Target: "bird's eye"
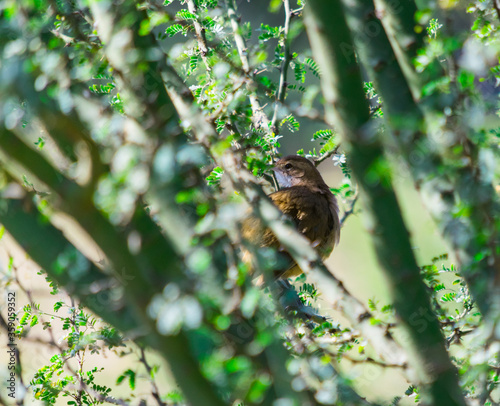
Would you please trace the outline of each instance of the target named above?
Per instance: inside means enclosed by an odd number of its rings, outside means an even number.
[[[292,164],[288,163],[283,167],[286,169],[291,169],[292,168]]]

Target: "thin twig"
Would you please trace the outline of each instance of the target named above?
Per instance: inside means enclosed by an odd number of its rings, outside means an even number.
[[[256,95],[255,90],[254,81],[250,73],[250,67],[247,55],[247,48],[246,43],[241,33],[241,28],[239,22],[239,18],[236,13],[236,5],[234,0],[226,0],[227,11],[233,32],[237,50],[242,64],[242,68],[246,79],[246,86],[249,93],[249,98],[253,114],[252,120],[255,128],[260,128],[267,132],[269,131],[269,119],[263,111],[263,109]]]
[[[244,195],[254,209],[257,216],[271,229],[283,246],[315,284],[324,287],[324,299],[334,308],[340,308],[353,324],[389,362],[402,364],[406,362],[406,354],[386,330],[370,323],[371,316],[363,304],[354,297],[344,288],[343,284],[328,271],[319,257],[304,236],[282,222],[282,214],[263,194],[262,190],[255,183],[255,179],[250,173],[243,169],[244,165],[238,157],[230,154],[221,157],[213,156],[215,162],[229,174],[234,187]],[[182,81],[171,80],[171,85],[167,88],[181,119],[191,118],[193,126],[193,132],[197,140],[211,153],[210,146],[207,142],[210,137],[215,137],[217,133],[201,114],[193,114],[192,104],[179,95],[189,93]],[[173,88],[175,84],[183,88]]]
[[[309,244],[305,237],[292,228],[283,223],[281,213],[263,194],[261,189],[255,184],[251,175],[242,169],[242,165],[238,162],[236,157],[228,155],[222,158],[221,166],[225,168],[230,176],[233,186],[245,196],[252,206],[256,215],[261,218],[265,226],[270,228],[285,249],[313,283],[323,287],[323,299],[334,308],[340,308],[351,321],[381,354],[389,362],[402,364],[406,363],[406,355],[385,329],[372,325],[369,321],[372,317],[363,304],[350,294],[343,285],[325,266],[317,253]]]
[[[334,359],[341,357],[355,364],[364,364],[368,363],[379,366],[383,368],[399,368],[405,371],[408,367],[407,363],[393,363],[381,361],[368,356],[365,358],[355,358],[345,352],[335,352],[329,347],[334,346],[338,348],[346,344],[354,344],[359,336],[356,332],[352,331],[350,336],[346,339],[336,340],[337,336],[331,335],[331,341],[324,341],[324,337],[315,336],[313,332],[309,330],[307,330],[300,335],[296,328],[294,333],[290,338],[290,342],[294,343],[295,347],[294,349],[300,353],[304,352],[306,348],[309,348],[313,345],[318,348],[319,352]],[[300,345],[301,349],[297,349],[296,345]]]
[[[394,364],[376,360],[374,358],[368,357],[364,359],[357,359],[343,353],[342,358],[347,360],[353,363],[362,364],[370,363],[384,368],[400,368],[404,369],[407,368],[407,364]]]
[[[100,401],[100,402],[104,402],[116,405],[123,406],[129,406],[129,403],[128,403],[121,399],[115,398],[111,396],[105,396],[97,392],[90,388],[89,389],[90,392],[94,393],[96,399]]]
[[[264,173],[263,176],[266,179],[273,185],[275,191],[281,190],[280,189],[279,184],[275,175],[273,171],[272,173]]]
[[[40,323],[48,326],[46,330],[49,334],[49,341],[45,341],[37,337],[24,337],[23,341],[33,342],[40,345],[46,345],[50,347],[55,347],[58,351],[65,366],[73,376],[79,376],[79,381],[78,394],[73,394],[67,390],[65,393],[73,398],[78,404],[82,404],[81,399],[82,392],[85,392],[91,398],[90,392],[94,393],[94,397],[101,401],[104,401],[115,405],[128,406],[128,403],[122,400],[109,396],[105,396],[88,387],[83,378],[83,359],[78,359],[79,369],[80,373],[73,369],[67,361],[73,357],[69,356],[64,348],[56,341],[53,329],[51,325],[44,322],[43,315],[47,315],[53,317],[60,317],[55,315],[51,315],[39,310],[35,307],[32,307],[34,312],[38,314]],[[18,268],[14,266],[14,278],[21,291],[26,295],[30,303],[34,303],[31,291],[25,288],[17,274],[18,274]],[[72,323],[78,328],[78,323],[76,323],[76,311],[71,314]],[[72,306],[75,310],[78,306],[71,297]],[[22,379],[19,375],[21,384],[27,389]],[[0,322],[3,326],[3,317]],[[21,366],[20,360],[18,360],[18,365]],[[165,404],[159,405],[164,406]]]
[[[289,32],[290,20],[292,15],[291,13],[289,0],[283,0],[285,12],[285,19],[283,37],[283,47],[284,57],[280,69],[280,78],[277,97],[275,103],[274,112],[271,124],[271,129],[273,133],[278,134],[279,130],[277,123],[279,107],[283,104],[286,95],[287,81],[287,74],[289,65],[291,60],[290,47]]]
[[[154,398],[159,406],[166,406],[166,403],[162,401],[159,393],[159,389],[152,375],[152,368],[149,364],[146,359],[145,352],[144,348],[141,346],[139,346],[140,352],[140,356],[139,360],[145,367],[147,372],[151,379],[152,392],[151,393]]]
[[[330,157],[336,154],[337,154],[338,151],[340,147],[340,144],[338,144],[335,148],[331,150],[326,152],[318,157],[318,158],[314,160],[314,163],[316,167],[321,163]]]
[[[253,114],[252,121],[256,129],[261,129],[267,133],[270,133],[270,121],[264,111],[265,105],[262,106],[256,94],[257,90],[267,93],[273,92],[274,90],[255,80],[254,76],[257,72],[251,72],[249,61],[247,56],[248,52],[245,40],[241,34],[240,19],[236,12],[236,6],[232,0],[226,0],[227,13],[230,20],[237,51],[241,62],[241,66],[237,65],[234,60],[228,57],[225,52],[217,48],[223,44],[219,42],[208,42],[205,38],[204,42],[208,48],[212,48],[220,59],[233,68],[238,74],[242,76],[246,87]],[[191,27],[189,21],[176,19],[172,14],[165,11],[164,8],[154,3],[148,3],[148,7],[166,16],[172,21],[184,27]],[[298,113],[299,116],[304,116],[314,120],[324,121],[319,113],[310,115],[302,113]],[[277,153],[277,149],[273,152]]]
[[[301,341],[309,340],[309,344],[313,344],[319,346],[326,355],[336,359],[340,356],[344,359],[356,364],[364,364],[368,363],[379,366],[383,368],[399,368],[406,370],[408,366],[407,363],[393,363],[381,361],[368,356],[365,358],[355,358],[345,352],[336,352],[331,350],[328,346],[324,345],[324,342],[318,342],[318,337],[314,336],[312,332],[308,332],[302,336]],[[332,340],[331,344],[338,347],[347,344],[353,344],[359,336],[353,331],[352,334],[349,338],[342,340]],[[297,333],[295,336],[300,337]]]
[[[207,72],[211,73],[211,68],[209,64],[207,56],[208,52],[208,44],[207,44],[205,28],[199,23],[197,12],[198,12],[196,4],[193,0],[188,0],[186,1],[188,8],[189,12],[197,16],[197,18],[193,20],[193,24],[195,31],[199,49],[201,57],[206,67]]]
[[[349,209],[346,211],[344,213],[340,221],[340,223],[341,227],[342,227],[346,220],[350,215],[354,214],[354,207],[358,199],[358,195],[356,193],[356,196],[351,201]]]

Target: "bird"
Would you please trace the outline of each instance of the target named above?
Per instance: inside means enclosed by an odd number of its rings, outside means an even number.
[[[307,158],[296,155],[288,155],[277,161],[273,169],[280,189],[268,196],[277,208],[292,220],[297,228],[310,242],[323,260],[330,255],[340,238],[340,228],[339,209],[337,201],[314,164]],[[280,249],[279,241],[270,229],[263,226],[261,220],[254,216],[249,215],[242,223],[242,236],[256,247],[273,247]],[[302,271],[289,255],[285,254],[287,258],[285,269],[274,270],[275,277],[285,279],[300,275]]]

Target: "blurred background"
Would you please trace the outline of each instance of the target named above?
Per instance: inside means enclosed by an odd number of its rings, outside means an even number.
[[[357,202],[354,214],[348,218],[342,230],[340,242],[326,263],[330,271],[343,282],[348,290],[365,304],[371,299],[378,304],[379,308],[390,303],[390,295],[370,241],[369,226],[364,219],[361,202]],[[394,172],[400,174],[395,179],[400,203],[411,234],[415,253],[421,265],[430,263],[432,258],[448,252],[436,230],[434,224],[422,206],[420,198],[404,168],[399,167]],[[39,267],[30,260],[6,232],[0,241],[0,268],[3,274],[11,273],[10,268],[15,267],[23,289],[13,284],[8,291],[16,292],[16,303],[19,309],[30,301],[23,290],[29,291],[40,307],[50,313],[54,303],[66,294],[60,293],[54,297],[43,275],[38,275]],[[407,389],[408,384],[396,368],[382,368],[375,365],[359,364],[343,361],[341,365],[347,376],[354,380],[361,394],[369,400],[386,402]],[[104,375],[97,374],[100,383],[112,388],[115,396],[122,396],[130,391],[126,381],[117,386],[117,379],[130,362],[135,361],[140,355],[136,349],[125,348],[121,351],[105,349],[101,355],[86,354],[86,368],[105,367]],[[47,341],[47,334],[39,323],[29,334],[29,339],[19,340],[19,344],[24,367],[23,376],[30,377],[43,365],[47,365],[57,349],[40,343]],[[147,351],[147,357],[151,364],[160,365],[157,382],[162,393],[174,391],[176,386],[165,362],[153,352]],[[85,236],[74,235],[75,231],[68,219],[60,218],[60,222],[74,238],[84,243],[80,245],[85,254],[98,262],[101,258],[99,248],[92,243],[85,243]],[[329,186],[336,187],[342,180],[341,170],[330,160],[326,160],[319,168]],[[147,373],[143,370],[138,372],[137,387],[134,392],[136,403],[151,391]],[[283,155],[294,153],[295,147],[308,145],[311,141],[305,134],[294,135],[289,147],[285,141],[280,151]],[[339,322],[341,326],[349,326],[348,321],[325,305],[320,298],[318,304],[321,314],[328,316],[334,324]],[[0,379],[3,383],[7,377],[7,352],[0,351]],[[66,333],[61,328],[62,322],[54,320],[54,330],[61,335],[53,338],[60,343]],[[43,404],[29,395],[25,404]],[[1,297],[0,308],[5,309],[6,292]],[[65,405],[68,399],[60,397],[56,405]],[[412,399],[405,399],[402,404],[413,404]]]
[[[362,202],[358,201],[342,230],[340,242],[326,263],[331,272],[342,281],[348,290],[366,305],[370,300],[382,307],[390,302],[390,293],[377,261],[370,240],[370,226],[363,217]],[[414,251],[420,265],[430,264],[433,258],[448,252],[431,219],[424,209],[419,194],[415,191],[409,174],[394,156],[393,163],[394,183],[407,225],[411,234]],[[51,309],[57,298],[50,294],[51,290],[43,275],[38,275],[39,268],[5,232],[0,241],[0,271],[3,275],[11,274],[14,267],[22,288],[14,283],[9,287],[9,291],[16,292],[16,304],[19,309],[30,302],[25,292],[30,292],[42,309]],[[347,360],[342,362],[342,368],[358,389],[366,399],[388,404],[394,397],[405,391],[408,385],[396,368],[381,368],[374,365],[358,365]],[[104,351],[102,355],[86,355],[87,366],[105,367],[105,375],[101,376],[102,383],[112,388],[118,396],[127,391],[126,382],[117,385],[117,378],[131,359],[136,360],[139,354],[128,347],[122,351]],[[23,376],[28,380],[41,365],[46,365],[57,349],[39,343],[47,340],[47,333],[39,323],[26,341],[22,339],[19,343],[24,367]],[[305,118],[300,118],[300,131],[293,133],[284,129],[280,150],[281,155],[295,154],[301,148],[306,152],[319,147],[319,143],[310,141],[315,131],[328,127],[323,123]],[[283,11],[269,12],[269,1],[237,1],[241,18],[255,26],[262,24],[281,25],[283,20]],[[464,5],[457,2],[446,1],[441,3],[447,10],[448,26],[455,30],[467,30],[471,22],[464,10]],[[99,248],[85,241],[85,236],[78,235],[68,219],[59,218],[60,223],[73,240],[79,240],[79,246],[86,255],[97,262],[101,260]],[[160,365],[157,382],[163,394],[176,388],[167,365],[153,352],[146,352],[151,363]],[[343,173],[331,158],[320,164],[319,169],[328,185],[334,189],[343,181]],[[141,375],[147,378],[145,370],[139,373],[133,403],[150,391],[148,379],[141,380]],[[318,304],[323,314],[327,314],[334,323],[349,324],[340,315],[325,307],[320,298]],[[8,360],[6,351],[0,351],[0,381],[5,382],[8,372],[6,368]],[[304,32],[292,43],[292,51],[308,48],[307,38]],[[488,97],[497,97],[493,85],[484,82],[484,94]],[[175,49],[176,41],[182,43],[184,38],[165,39],[165,49]],[[300,96],[291,92],[287,100],[290,107],[300,103]],[[54,327],[62,335],[50,338],[59,342],[65,334],[54,321]],[[0,299],[0,308],[5,309],[6,291]],[[38,404],[29,395],[25,404]],[[319,80],[313,81],[307,86],[316,86],[319,92]],[[454,262],[452,257],[442,263],[448,266]],[[57,405],[66,404],[67,399],[59,398]],[[405,399],[402,404],[412,404],[412,399]],[[349,209],[340,201],[341,211]],[[464,50],[473,56],[474,48]],[[321,104],[321,98],[318,93],[317,105]],[[279,72],[273,72],[276,78]],[[6,339],[0,336],[2,342]],[[35,141],[38,134],[34,134]]]

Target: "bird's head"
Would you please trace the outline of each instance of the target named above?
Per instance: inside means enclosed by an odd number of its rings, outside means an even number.
[[[313,163],[306,158],[300,156],[293,155],[282,158],[278,161],[273,169],[280,187],[285,188],[296,186],[306,186],[316,188],[320,188],[326,185],[319,172]]]

